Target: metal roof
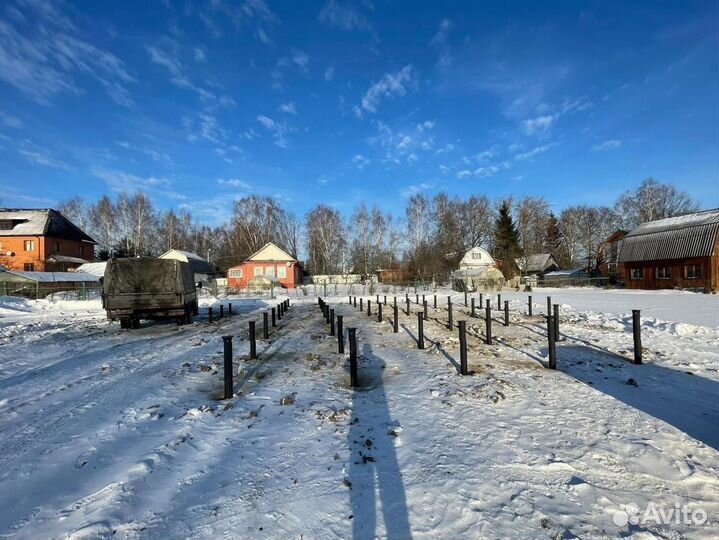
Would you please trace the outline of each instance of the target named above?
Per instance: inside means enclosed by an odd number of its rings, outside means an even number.
[[[642,224],[628,234],[624,239],[619,258],[619,262],[634,262],[677,259],[712,256],[717,242],[717,234],[719,230],[719,208],[706,211],[648,222]]]
[[[543,272],[552,266],[558,266],[552,255],[548,253],[542,253],[536,254],[529,255],[523,258],[515,259],[519,267],[523,272],[534,273],[539,273]]]
[[[58,282],[66,282],[75,283],[82,282],[97,283],[99,280],[98,276],[86,273],[66,272],[51,272],[19,271],[5,271],[0,274],[0,281],[16,282],[19,281],[27,281],[47,283]]]
[[[53,209],[16,209],[0,208],[0,221],[10,221],[12,226],[10,229],[0,229],[0,237],[21,236],[45,236],[86,242],[96,244],[94,240],[59,212]]]

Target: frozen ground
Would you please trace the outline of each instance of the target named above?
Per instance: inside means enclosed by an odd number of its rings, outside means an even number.
[[[719,360],[715,297],[705,295],[536,289],[533,293],[535,318],[525,316],[527,294],[504,292],[512,307],[510,327],[501,326],[501,313],[494,312],[494,346],[483,344],[484,319],[469,319],[462,295],[453,294],[455,320],[468,319],[470,377],[457,375],[458,338],[446,328],[445,292],[425,324],[428,349],[416,350],[417,316],[400,313],[400,334],[391,333],[391,306],[385,307],[383,324],[348,305],[346,295],[328,299],[349,326],[358,327],[361,390],[348,389],[347,356],[337,354],[336,339],[329,336],[313,297],[293,298],[293,307],[267,341],[258,342],[259,360],[248,360],[247,320],[257,320],[261,330],[262,311],[278,302],[268,299],[232,299],[235,316],[208,325],[205,309],[194,325],[150,324],[129,332],[107,322],[98,302],[28,302],[0,298],[0,538],[278,538],[331,539],[398,538],[715,538],[719,514]],[[666,512],[680,506],[708,513],[708,525],[627,520],[626,504],[645,509],[650,502]],[[562,305],[562,341],[558,346],[558,371],[546,370],[546,335],[542,317],[547,293]],[[235,398],[222,401],[222,339],[225,334],[235,335]],[[645,365],[632,365],[630,309],[642,308]]]

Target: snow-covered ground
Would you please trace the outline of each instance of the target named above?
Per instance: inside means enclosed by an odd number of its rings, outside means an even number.
[[[572,289],[534,290],[534,318],[525,316],[527,293],[503,292],[512,309],[510,327],[501,326],[501,312],[494,312],[494,345],[483,343],[485,320],[469,318],[463,295],[441,290],[438,310],[430,309],[425,328],[428,348],[416,350],[417,316],[400,313],[400,333],[392,333],[391,305],[385,306],[383,324],[348,305],[346,295],[328,298],[347,326],[358,328],[361,389],[349,389],[347,355],[337,355],[337,339],[329,336],[314,296],[292,297],[293,306],[267,340],[258,341],[259,360],[248,360],[247,321],[256,320],[260,337],[262,312],[282,299],[232,299],[234,316],[208,324],[205,307],[221,302],[205,298],[200,318],[191,326],[147,322],[140,330],[123,330],[106,320],[99,302],[0,300],[0,538],[485,538],[715,538],[719,522],[719,337],[716,296],[674,292],[658,293]],[[558,344],[558,371],[547,370],[544,313],[548,293],[561,306],[564,341]],[[453,295],[455,321],[468,319],[469,377],[458,376],[458,333],[447,329],[446,295]],[[665,525],[627,515],[627,506],[643,511],[652,505],[664,512],[686,507],[698,518],[706,511],[708,523],[683,523],[673,515]],[[222,335],[234,335],[235,398],[222,401]],[[631,313],[642,308],[644,365],[632,365]]]

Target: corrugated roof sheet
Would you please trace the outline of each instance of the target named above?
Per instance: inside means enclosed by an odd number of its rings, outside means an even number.
[[[630,232],[624,239],[619,256],[619,262],[635,262],[678,259],[709,256],[713,255],[719,229],[719,209],[715,209],[644,223]]]
[[[48,283],[51,282],[93,282],[97,283],[99,280],[98,276],[86,273],[70,272],[45,272],[23,271],[7,271],[0,275],[0,281],[3,277],[8,277],[17,276],[31,281]]]

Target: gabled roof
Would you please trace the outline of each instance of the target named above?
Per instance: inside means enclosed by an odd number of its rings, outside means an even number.
[[[259,250],[245,260],[244,262],[253,261],[286,261],[297,262],[297,260],[285,251],[272,242],[268,242]]]
[[[196,254],[191,252],[171,249],[158,257],[162,259],[174,259],[189,263],[192,269],[194,274],[212,274],[216,273],[216,269],[212,264]]]
[[[21,236],[44,236],[85,242],[96,244],[93,239],[59,212],[53,209],[16,209],[0,208],[0,221],[9,221],[13,224],[11,229],[0,228],[0,237]]]
[[[719,208],[695,213],[643,223],[626,235],[624,239],[619,257],[619,262],[635,262],[712,256],[717,242],[717,235],[719,231]]]
[[[544,253],[540,254],[533,254],[516,260],[519,267],[523,272],[534,273],[540,273],[545,271],[553,266],[559,267],[552,255],[548,253]]]

